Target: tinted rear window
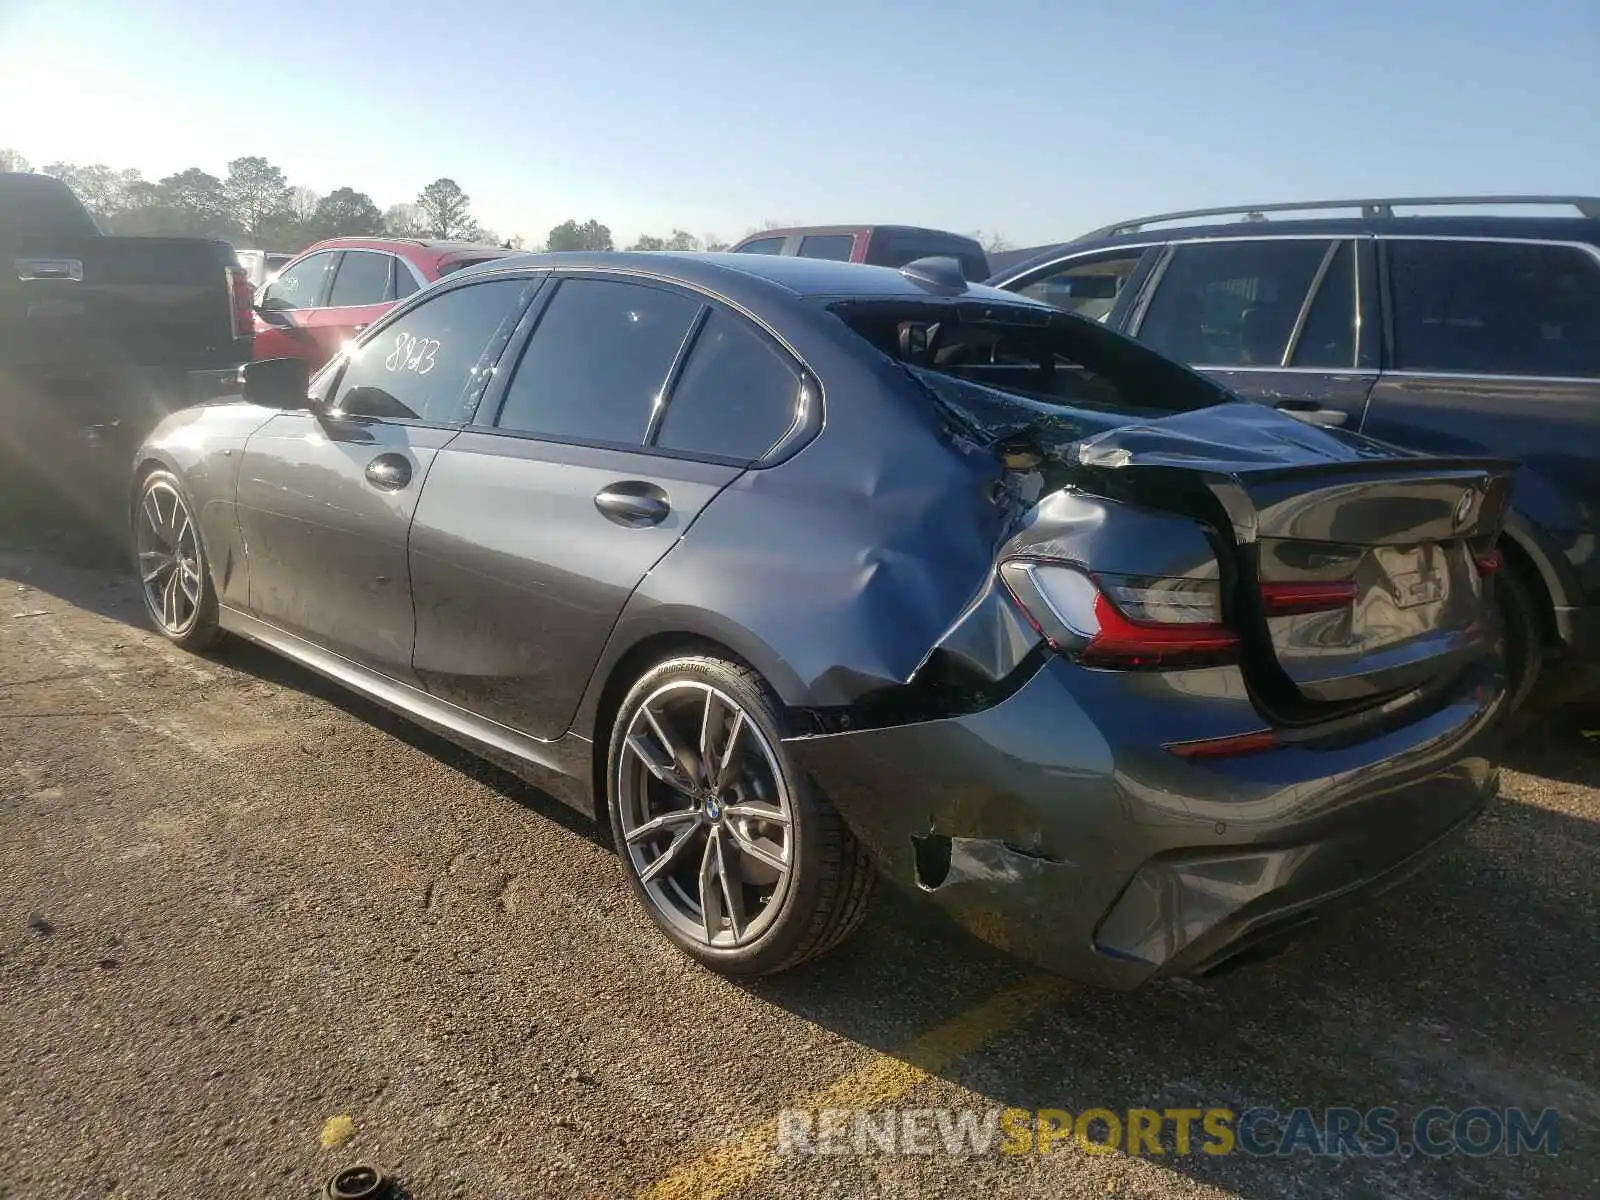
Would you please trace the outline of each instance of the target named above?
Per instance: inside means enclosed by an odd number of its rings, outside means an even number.
[[[842,234],[840,235],[809,235],[802,238],[799,250],[799,256],[846,262],[851,260],[855,240],[853,235]]]

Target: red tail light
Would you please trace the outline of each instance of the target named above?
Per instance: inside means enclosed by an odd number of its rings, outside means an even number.
[[[1100,629],[1078,653],[1079,660],[1087,665],[1125,669],[1143,669],[1200,665],[1231,659],[1238,651],[1238,637],[1221,623],[1190,623],[1160,624],[1127,619],[1103,593],[1096,598],[1094,611]]]
[[[1481,575],[1490,575],[1502,569],[1503,561],[1501,554],[1496,550],[1492,550],[1476,555],[1475,561]]]
[[[1038,560],[1013,560],[1001,565],[1002,577],[1034,628],[1059,652],[1070,654],[1085,665],[1110,669],[1173,669],[1234,661],[1239,650],[1238,636],[1221,621],[1220,588],[1216,581],[1102,574],[1094,577],[1076,565]],[[1139,620],[1127,614],[1128,607],[1139,613]]]
[[[1268,617],[1290,616],[1337,610],[1353,603],[1357,595],[1357,587],[1353,581],[1314,581],[1316,582],[1265,583],[1260,587],[1264,611]]]
[[[1194,741],[1167,743],[1164,748],[1174,755],[1185,758],[1213,758],[1237,756],[1276,748],[1279,744],[1277,734],[1270,729],[1243,734]]]
[[[235,339],[252,335],[254,327],[254,311],[253,290],[247,272],[239,265],[229,265],[226,270],[231,302],[231,319],[232,335]]]

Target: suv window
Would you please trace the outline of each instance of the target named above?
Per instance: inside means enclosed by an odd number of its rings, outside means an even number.
[[[536,282],[526,279],[488,281],[451,290],[425,301],[377,333],[354,352],[339,381],[332,407],[353,416],[421,420],[449,425],[466,419],[465,406],[498,356]]]
[[[1035,279],[1017,290],[1021,294],[1095,321],[1104,321],[1110,314],[1124,286],[1141,261],[1143,250],[1127,256],[1097,259],[1072,265]]]
[[[1279,365],[1298,314],[1329,244],[1326,240],[1266,239],[1262,240],[1180,244],[1175,248],[1137,332],[1138,338],[1173,359],[1198,366]]]
[[[672,392],[655,444],[661,448],[748,461],[759,458],[789,430],[795,420],[800,381],[795,365],[778,346],[743,319],[722,311],[714,311],[698,336],[683,371]]]
[[[674,292],[638,284],[588,279],[563,280],[542,317],[512,378],[496,424],[502,428],[563,439],[642,445],[658,398],[701,304]]]
[[[338,257],[335,251],[324,251],[310,256],[282,271],[264,291],[260,307],[273,310],[291,310],[316,307],[321,301],[327,277]]]
[[[755,240],[739,247],[737,252],[742,253],[771,254],[781,254],[786,239],[780,236]]]
[[[383,303],[390,295],[391,255],[369,251],[346,251],[339,264],[328,303],[329,307],[344,307],[365,306]]]
[[[1579,248],[1528,243],[1470,242],[1398,239],[1385,242],[1393,293],[1394,364],[1397,369],[1491,374],[1600,377],[1600,263]]]
[[[1319,287],[1294,350],[1291,365],[1299,367],[1332,368],[1352,368],[1355,364],[1356,342],[1356,288],[1354,250],[1350,241],[1340,244]]]
[[[847,262],[851,260],[855,239],[853,235],[843,234],[839,235],[813,235],[802,237],[798,254],[805,257]]]

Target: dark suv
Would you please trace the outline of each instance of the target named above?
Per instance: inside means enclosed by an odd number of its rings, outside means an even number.
[[[1546,660],[1556,656],[1589,668],[1600,661],[1600,212],[1600,197],[1448,197],[1315,202],[1171,213],[1110,226],[1007,267],[990,282],[1107,324],[1199,369],[1240,394],[1320,425],[1338,426],[1424,452],[1489,453],[1520,459],[1514,505],[1501,545],[1500,595],[1518,703],[1528,696]]]

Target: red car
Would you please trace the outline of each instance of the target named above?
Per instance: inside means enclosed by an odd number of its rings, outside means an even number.
[[[257,296],[252,357],[256,359],[295,357],[305,359],[314,370],[339,352],[344,343],[391,309],[400,300],[459,268],[516,252],[502,248],[458,242],[347,237],[327,240],[314,245],[286,264]]]

